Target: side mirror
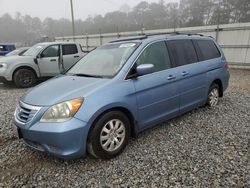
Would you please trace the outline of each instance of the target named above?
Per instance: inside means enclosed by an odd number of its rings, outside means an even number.
[[[42,58],[42,54],[39,54],[35,57],[38,59]]]
[[[154,72],[154,65],[152,64],[143,64],[139,65],[136,69],[137,75],[141,76],[144,75],[149,74]]]

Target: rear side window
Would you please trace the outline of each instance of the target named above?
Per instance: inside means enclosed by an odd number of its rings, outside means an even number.
[[[78,53],[77,48],[78,47],[74,44],[65,44],[67,45],[62,45],[62,49],[63,55],[67,55],[74,54]]]
[[[191,40],[174,40],[170,41],[167,41],[168,48],[171,55],[171,57],[175,63],[175,67],[180,66],[197,62],[198,60],[195,49]]]
[[[144,50],[138,59],[136,63],[137,66],[143,64],[153,64],[155,69],[155,72],[160,71],[171,68],[171,64],[167,49],[165,42],[161,41],[163,42],[157,42],[150,45]]]
[[[216,58],[221,56],[221,55],[218,49],[212,40],[194,40],[195,43],[197,48],[198,48],[198,56],[200,61],[208,60],[211,59]]]

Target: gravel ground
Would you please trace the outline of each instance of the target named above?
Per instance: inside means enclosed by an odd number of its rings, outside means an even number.
[[[26,91],[22,89],[17,89],[0,84],[0,187],[32,187],[36,186],[45,187],[86,187],[172,187],[220,187],[250,187],[250,165],[249,161],[250,155],[250,71],[231,70],[231,77],[230,86],[218,106],[214,108],[202,107],[184,115],[162,124],[139,135],[139,138],[131,140],[128,146],[122,154],[114,159],[110,160],[99,160],[89,157],[82,159],[64,161],[33,150],[25,146],[23,142],[14,138],[11,131],[12,117],[17,99]]]

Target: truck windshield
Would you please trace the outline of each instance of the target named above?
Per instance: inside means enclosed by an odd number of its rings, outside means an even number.
[[[46,46],[42,44],[37,44],[33,46],[22,55],[25,56],[31,56],[36,57],[41,50]]]
[[[135,42],[128,42],[124,43],[115,43],[107,44],[96,49],[91,52],[85,56],[72,67],[67,73],[69,75],[74,75],[78,76],[79,75],[91,77],[106,77],[111,78],[115,76],[119,71],[127,60],[137,47],[138,47],[139,43]]]

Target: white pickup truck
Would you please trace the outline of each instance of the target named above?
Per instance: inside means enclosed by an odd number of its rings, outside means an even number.
[[[69,68],[74,64],[87,53],[82,52],[81,45],[73,42],[47,42],[45,43],[39,43],[35,45],[28,50],[21,56],[12,56],[0,58],[0,82],[8,83],[9,82],[14,82],[17,87],[25,88],[33,86],[36,83],[37,79],[44,78],[52,77],[57,75],[63,72]]]

